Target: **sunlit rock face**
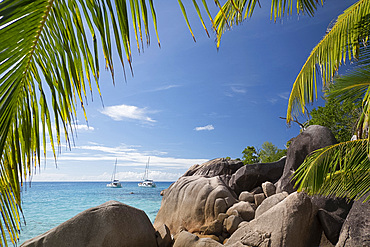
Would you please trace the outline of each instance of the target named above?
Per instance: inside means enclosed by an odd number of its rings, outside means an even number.
[[[98,206],[85,210],[69,220],[43,234],[28,240],[20,246],[25,247],[42,247],[73,246],[107,246],[116,247],[149,246],[157,247],[155,230],[145,212],[122,203],[115,201],[110,201]]]
[[[188,171],[182,176],[190,176],[201,175],[211,177],[219,176],[224,183],[227,184],[231,178],[232,174],[234,174],[237,170],[243,166],[243,162],[239,160],[232,160],[224,158],[217,158],[204,163],[200,165],[194,165],[188,169]]]
[[[220,213],[225,213],[227,209],[237,201],[235,196],[219,177],[210,177],[200,176],[192,176],[182,177],[168,188],[163,197],[161,207],[155,219],[154,226],[156,228],[166,223],[172,234],[176,234],[180,228],[184,228],[188,230],[199,228],[203,225],[215,221]]]

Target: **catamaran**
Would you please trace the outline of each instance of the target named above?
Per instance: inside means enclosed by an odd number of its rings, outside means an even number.
[[[118,179],[115,179],[115,175],[117,170],[116,165],[117,167],[117,160],[116,158],[115,166],[112,174],[111,181],[111,182],[106,185],[107,187],[112,188],[122,188],[122,184],[120,183]]]
[[[146,165],[146,166],[144,174],[142,181],[143,182],[138,183],[138,186],[141,187],[148,187],[148,188],[152,187],[156,187],[156,185],[153,180],[149,179],[148,178],[149,166],[150,156]]]

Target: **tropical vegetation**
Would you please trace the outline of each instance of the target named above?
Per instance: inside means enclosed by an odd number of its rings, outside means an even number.
[[[318,81],[321,81],[324,89],[330,89],[327,96],[341,102],[348,99],[354,103],[361,102],[362,111],[358,120],[355,133],[358,140],[348,140],[335,145],[320,149],[310,154],[296,172],[293,177],[297,189],[312,194],[318,193],[328,196],[335,196],[346,197],[350,199],[359,199],[367,194],[365,201],[370,200],[370,136],[368,132],[370,109],[370,83],[369,76],[370,70],[369,47],[370,0],[359,0],[348,8],[330,25],[321,41],[314,47],[295,80],[289,97],[286,120],[289,125],[301,113],[306,114],[306,105],[315,101],[318,95]],[[219,46],[222,34],[234,25],[238,25],[245,19],[251,17],[255,8],[260,2],[256,0],[228,0],[221,8],[215,18],[211,20],[217,36],[217,46]],[[279,0],[271,2],[271,9],[270,18],[275,20],[291,13],[294,5],[297,12],[313,16],[318,5],[324,5],[324,1],[302,0]],[[347,63],[351,63],[350,69],[343,76],[338,76],[339,67]]]
[[[136,39],[136,48],[141,51],[145,43],[150,44],[149,23],[157,30],[156,17],[153,0],[112,1],[108,0],[83,1],[63,0],[2,0],[0,4],[0,87],[0,209],[2,217],[0,224],[2,243],[6,245],[6,234],[14,244],[18,237],[22,215],[20,191],[24,181],[29,178],[44,156],[49,142],[55,155],[63,138],[68,144],[73,135],[77,107],[84,109],[90,91],[95,87],[99,93],[99,79],[100,69],[98,55],[101,51],[104,55],[106,68],[110,71],[114,82],[114,67],[112,55],[115,51],[118,55],[123,69],[132,73],[131,64],[132,60],[131,51],[130,32],[134,32]],[[368,158],[370,151],[368,128],[370,108],[369,104],[369,69],[368,48],[370,0],[359,0],[340,15],[334,25],[329,27],[326,35],[312,51],[293,85],[287,112],[287,121],[291,122],[294,116],[300,112],[305,112],[305,105],[313,101],[317,95],[317,78],[321,78],[324,86],[331,84],[338,68],[347,61],[355,61],[356,65],[348,75],[334,80],[336,88],[331,91],[332,97],[340,101],[344,98],[361,100],[363,110],[359,120],[356,133],[359,140],[345,142],[319,150],[310,156],[295,176],[299,189],[312,193],[320,193],[358,198],[370,191],[370,162]],[[219,47],[222,34],[231,27],[252,16],[255,7],[259,5],[259,0],[226,0],[222,6],[219,0],[214,1],[220,9],[214,18],[210,12],[206,0],[202,0],[203,7],[211,22]],[[297,13],[303,13],[313,16],[318,5],[323,5],[323,0],[276,0],[271,2],[271,18],[275,20],[289,14],[296,8]],[[205,29],[207,29],[196,0],[192,0],[193,4]],[[191,29],[183,4],[178,0],[186,21]]]
[[[328,127],[334,135],[338,142],[344,142],[350,140],[355,132],[356,126],[357,121],[360,116],[361,110],[361,105],[358,105],[351,101],[347,100],[340,102],[334,99],[330,98],[326,101],[324,106],[319,106],[311,110],[309,114],[311,119],[308,122],[309,125],[319,125]]]
[[[287,151],[287,149],[280,149],[276,146],[270,142],[266,141],[262,145],[260,150],[255,148],[254,146],[247,146],[242,152],[243,155],[241,160],[242,160],[244,165],[248,164],[261,163],[269,163],[274,162],[286,155]]]

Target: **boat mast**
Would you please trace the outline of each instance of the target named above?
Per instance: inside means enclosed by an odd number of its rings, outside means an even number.
[[[115,165],[112,176],[111,181],[114,181],[115,179],[116,168],[117,162],[117,157],[116,160]]]
[[[144,174],[143,181],[147,180],[148,178],[148,174],[149,164],[150,158],[149,156],[148,161],[146,165]]]

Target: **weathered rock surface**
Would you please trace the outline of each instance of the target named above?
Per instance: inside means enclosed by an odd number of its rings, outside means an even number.
[[[255,211],[249,202],[240,201],[229,208],[226,213],[229,215],[232,215],[234,210],[238,212],[238,214],[243,220],[248,221],[252,220],[253,219],[255,215]]]
[[[223,226],[222,222],[217,219],[207,225],[202,226],[200,229],[201,233],[205,235],[221,235],[223,230]]]
[[[256,187],[261,186],[263,182],[270,181],[274,183],[282,176],[285,163],[285,157],[276,162],[270,163],[259,163],[246,165],[237,170],[232,176],[229,182],[230,188],[234,190],[238,195],[243,191],[250,191]]]
[[[43,234],[24,242],[21,246],[26,247],[37,246],[48,247],[77,246],[96,247],[101,246],[120,247],[124,246],[131,247],[151,246],[155,247],[157,246],[155,230],[146,214],[141,210],[137,209],[116,201],[109,201],[99,206],[88,209],[84,211],[67,221]]]
[[[254,195],[255,203],[255,204],[257,207],[261,205],[261,204],[265,199],[266,198],[264,193],[258,193],[260,194],[256,194]]]
[[[226,231],[232,234],[236,231],[239,225],[243,220],[241,217],[233,215],[232,215],[225,219],[224,224]]]
[[[211,177],[220,176],[221,180],[223,180],[227,185],[231,177],[239,168],[243,166],[243,162],[239,160],[231,160],[224,158],[217,158],[204,163],[200,165],[194,165],[188,169],[188,171],[182,176],[190,176],[199,175]]]
[[[197,236],[186,231],[182,231],[177,237],[176,239],[173,247],[221,247],[224,246],[211,238],[200,238]]]
[[[265,245],[264,241],[268,241],[269,246],[274,247],[287,246],[285,247],[315,246],[319,246],[321,235],[321,229],[316,216],[317,209],[311,202],[310,198],[305,193],[293,193],[286,198],[286,199],[252,221],[240,224],[239,228],[231,236],[225,246],[231,246],[237,242],[246,243],[251,241],[254,239],[260,239]]]
[[[267,198],[268,197],[274,195],[276,192],[276,188],[274,184],[268,181],[267,181],[263,183],[262,184],[262,188],[263,192]]]
[[[271,196],[265,199],[257,209],[256,208],[255,214],[255,218],[259,217],[261,215],[267,211],[271,208],[278,204],[278,203],[282,201],[288,196],[287,192],[282,192],[284,193],[279,193]]]
[[[276,184],[276,193],[284,191],[291,193],[295,191],[291,182],[291,176],[295,171],[302,163],[307,155],[313,151],[323,147],[337,143],[336,139],[332,133],[329,128],[317,125],[311,125],[309,127],[296,137],[292,139],[291,143],[287,151],[286,161],[283,173],[280,179]],[[274,181],[268,179],[265,181]]]
[[[158,227],[166,223],[172,234],[176,234],[181,227],[187,229],[198,228],[215,220],[220,213],[226,213],[219,211],[219,206],[216,205],[216,201],[224,200],[228,208],[237,201],[233,194],[218,176],[210,178],[202,176],[189,176],[185,177],[182,177],[169,187],[163,197],[161,207],[157,215],[154,223],[154,227]]]
[[[164,223],[163,225],[158,228],[156,233],[157,239],[157,241],[158,247],[171,247],[173,242],[172,239],[171,234],[168,228]]]
[[[251,193],[247,191],[243,191],[239,196],[239,201],[243,201],[247,202],[254,203],[254,195]]]
[[[317,214],[320,223],[323,229],[324,233],[326,237],[330,242],[331,244],[335,245],[338,241],[341,228],[345,220],[323,209],[319,209],[318,213]]]
[[[318,218],[322,226],[324,233],[326,237],[331,243],[335,245],[337,243],[342,226],[352,206],[353,202],[347,202],[346,199],[336,198],[330,198],[318,195],[316,195],[311,197],[311,202],[315,205],[320,209],[318,213]]]
[[[339,238],[338,242],[335,247],[354,246],[370,246],[370,202],[362,203],[365,199],[370,193],[368,193],[358,200],[354,202],[352,207],[342,227]]]

